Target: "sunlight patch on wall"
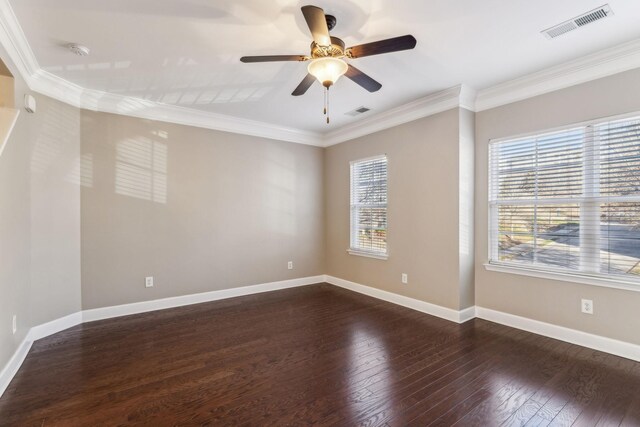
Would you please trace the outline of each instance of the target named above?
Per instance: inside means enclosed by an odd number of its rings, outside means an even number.
[[[150,133],[161,138],[166,139],[168,138],[168,132],[163,130],[155,130]]]
[[[265,217],[268,222],[268,226],[270,230],[279,232],[284,235],[291,236],[295,235],[297,226],[295,208],[296,210],[295,190],[296,190],[295,161],[294,155],[290,152],[286,150],[278,148],[274,148],[269,151],[265,165],[265,174],[264,178],[267,183],[267,189],[262,193],[264,206],[266,206]]]
[[[48,105],[45,101],[41,109],[36,113],[41,119],[31,125],[31,131],[36,137],[32,147],[30,159],[30,170],[32,174],[40,175],[44,182],[53,179],[59,179],[76,185],[80,184],[80,168],[79,147],[80,117],[78,111],[71,107],[56,105]]]
[[[167,203],[167,160],[168,148],[166,144],[143,137],[138,137],[118,142],[116,148],[116,161],[115,192],[118,194],[159,203]]]
[[[81,154],[79,169],[80,167],[79,173],[80,185],[87,187],[93,187],[93,154],[89,153]]]
[[[31,158],[31,171],[35,173],[45,173],[53,162],[62,154],[61,142],[53,137],[48,137],[43,135],[39,137],[35,145]]]
[[[90,153],[85,153],[80,156],[79,161],[75,160],[69,172],[64,179],[68,182],[86,187],[93,187],[93,155]]]

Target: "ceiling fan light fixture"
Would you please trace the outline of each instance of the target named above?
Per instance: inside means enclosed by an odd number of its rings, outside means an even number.
[[[314,59],[308,66],[308,72],[316,78],[321,84],[327,88],[334,84],[339,78],[347,72],[348,66],[344,60],[338,58],[328,57]]]
[[[352,59],[412,49],[416,46],[416,40],[411,34],[362,44],[345,48],[345,42],[337,37],[331,36],[329,32],[334,28],[336,21],[334,16],[325,14],[322,8],[311,5],[307,5],[300,8],[313,38],[309,55],[276,55],[244,56],[239,59],[242,63],[284,61],[311,61],[307,68],[308,73],[291,94],[296,97],[305,94],[312,85],[314,80],[318,80],[324,87],[324,114],[329,125],[329,89],[343,75],[371,93],[378,91],[383,86],[378,82],[352,65],[345,62],[344,58]]]

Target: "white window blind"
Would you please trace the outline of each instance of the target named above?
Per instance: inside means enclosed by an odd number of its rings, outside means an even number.
[[[350,246],[352,251],[385,255],[387,251],[387,159],[385,155],[351,162],[350,184],[351,232]]]
[[[490,143],[490,262],[498,264],[515,264],[590,275],[622,278],[640,283],[640,117],[597,121],[549,133]]]

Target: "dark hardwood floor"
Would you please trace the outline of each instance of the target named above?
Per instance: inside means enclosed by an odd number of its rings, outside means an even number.
[[[34,343],[27,359],[0,401],[0,425],[50,426],[143,425],[217,425],[452,426],[550,426],[640,426],[640,363],[476,319],[459,325],[328,285],[322,284],[83,324]]]

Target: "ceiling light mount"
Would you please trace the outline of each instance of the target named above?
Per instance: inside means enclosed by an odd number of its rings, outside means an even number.
[[[325,16],[328,29],[330,31],[334,29],[337,23],[337,19],[335,16],[326,14]]]
[[[78,56],[88,56],[90,52],[90,49],[86,46],[75,43],[70,43],[66,46],[71,52]]]

